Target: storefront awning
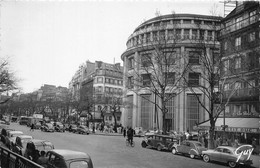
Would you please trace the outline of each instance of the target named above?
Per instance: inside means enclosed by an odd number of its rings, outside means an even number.
[[[259,128],[260,119],[258,118],[225,118],[225,124],[227,127],[225,130],[225,131],[230,132],[238,132],[255,133],[260,133]],[[223,126],[224,124],[224,118],[218,118],[215,124],[215,130],[218,131],[223,131],[221,126]],[[210,125],[210,122],[208,121],[198,125],[198,128],[201,129],[209,129]]]

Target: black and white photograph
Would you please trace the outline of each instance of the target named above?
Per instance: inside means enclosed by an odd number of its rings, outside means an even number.
[[[227,0],[53,0],[0,0],[0,168],[189,168],[225,168],[260,167],[260,1],[256,0],[247,1]]]

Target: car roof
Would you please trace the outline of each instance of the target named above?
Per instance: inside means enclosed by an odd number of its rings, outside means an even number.
[[[90,158],[87,154],[83,152],[70,150],[64,149],[53,149],[55,150],[51,150],[50,152],[55,153],[63,157],[65,161],[66,160],[81,158]]]
[[[50,143],[50,142],[46,140],[36,139],[32,139],[30,142],[34,143],[36,145],[41,144],[46,142]]]
[[[229,146],[219,146],[216,148],[224,148],[228,149],[232,151],[236,149],[235,147]]]
[[[23,134],[23,132],[21,131],[9,131],[9,134],[18,134],[16,133],[20,134],[19,133]]]
[[[19,135],[21,136],[17,136],[22,139],[32,138],[32,136],[28,135]]]

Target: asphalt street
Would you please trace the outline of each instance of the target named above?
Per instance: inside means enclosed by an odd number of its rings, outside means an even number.
[[[140,144],[141,144],[142,138],[134,137],[135,147],[127,147],[125,143],[125,139],[121,136],[108,136],[97,134],[84,135],[66,132],[64,133],[56,132],[52,133],[39,131],[41,130],[30,131],[30,128],[25,126],[21,126],[16,123],[12,123],[9,127],[22,131],[26,134],[31,135],[35,138],[39,139],[43,139],[51,141],[54,145],[56,149],[68,149],[80,151],[87,153],[91,156],[93,163],[95,168],[173,168],[186,168],[191,166],[194,168],[209,168],[207,167],[216,168],[226,168],[227,166],[222,164],[216,163],[206,163],[199,159],[191,159],[188,157],[180,155],[173,155],[169,152],[164,152],[146,148],[142,148]],[[259,167],[259,160],[258,163],[254,163],[254,167]]]

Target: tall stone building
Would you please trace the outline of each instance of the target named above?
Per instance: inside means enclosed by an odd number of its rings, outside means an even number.
[[[219,51],[219,44],[216,40],[217,35],[217,31],[220,27],[220,17],[216,17],[203,15],[185,14],[173,14],[171,15],[164,15],[153,18],[139,25],[130,36],[127,41],[127,50],[120,56],[124,63],[124,89],[125,96],[124,101],[130,105],[124,109],[122,116],[122,121],[124,126],[141,127],[145,130],[157,128],[162,129],[163,124],[162,117],[162,112],[155,106],[160,104],[161,102],[157,101],[157,96],[153,91],[149,92],[136,85],[133,81],[137,80],[133,73],[141,74],[142,76],[140,81],[146,87],[150,85],[151,81],[149,77],[149,72],[143,72],[142,67],[145,62],[144,58],[148,56],[150,60],[154,60],[154,53],[162,51],[167,53],[170,50],[174,52],[177,57],[183,56],[183,58],[173,63],[181,69],[176,68],[176,71],[171,72],[167,77],[169,81],[175,81],[179,78],[177,74],[181,71],[184,71],[183,66],[186,61],[194,66],[197,71],[196,73],[190,73],[186,74],[188,78],[188,85],[193,85],[196,95],[204,99],[204,105],[207,106],[208,101],[202,91],[196,90],[196,85],[204,83],[200,78],[202,71],[199,58],[202,53],[197,52],[197,48],[202,40],[206,45],[206,49],[209,54],[215,52]],[[168,110],[167,114],[165,116],[165,123],[168,131],[172,130],[181,131],[194,131],[194,126],[198,123],[205,121],[208,117],[206,112],[200,105],[194,93],[187,89],[180,93],[169,90],[167,91],[167,95],[176,94],[176,96],[167,102],[166,106]],[[153,46],[157,43],[156,39],[166,39],[165,49],[157,48]],[[175,59],[174,56],[168,58],[168,61]],[[215,49],[211,49],[213,45],[215,45]],[[177,89],[180,84],[176,84]],[[154,64],[154,66],[160,66],[155,64]],[[151,103],[152,101],[156,103]]]

